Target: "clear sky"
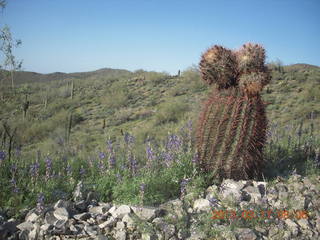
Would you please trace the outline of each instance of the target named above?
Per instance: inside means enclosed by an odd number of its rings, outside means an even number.
[[[2,27],[4,23],[9,25],[15,38],[22,40],[22,46],[14,52],[23,62],[23,70],[45,73],[54,72],[78,72],[94,70],[106,67],[133,70],[139,69],[161,71],[165,71],[173,74],[194,64],[198,64],[202,52],[212,45],[219,44],[229,48],[236,49],[246,42],[255,42],[260,43],[267,49],[267,61],[280,60],[285,64],[304,63],[320,66],[320,0],[192,0],[47,0],[7,0],[7,6],[0,15],[0,23]]]

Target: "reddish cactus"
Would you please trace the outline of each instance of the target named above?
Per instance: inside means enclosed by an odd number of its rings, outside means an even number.
[[[218,46],[215,46],[203,54],[200,64],[200,68],[203,80],[210,84],[216,84],[208,100],[204,103],[204,107],[199,119],[197,133],[197,148],[199,159],[199,163],[202,170],[206,172],[214,172],[217,178],[247,179],[259,175],[264,164],[262,153],[263,148],[266,138],[267,120],[265,112],[265,107],[261,99],[260,94],[261,89],[270,81],[269,73],[264,64],[265,53],[263,48],[259,45],[250,43],[243,46],[237,53]]]

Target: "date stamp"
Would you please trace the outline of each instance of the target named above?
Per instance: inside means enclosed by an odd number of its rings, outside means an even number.
[[[307,211],[305,210],[291,210],[291,211],[284,209],[280,209],[273,210],[268,209],[264,210],[257,210],[259,211],[251,210],[242,210],[238,211],[234,210],[212,210],[212,214],[211,219],[216,220],[227,220],[225,219],[233,220],[242,219],[249,220],[258,219],[262,220],[267,219],[278,218],[283,220],[288,219],[297,219],[295,220],[303,219],[307,219],[309,216]]]

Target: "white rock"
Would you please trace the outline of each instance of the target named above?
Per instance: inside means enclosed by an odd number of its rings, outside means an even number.
[[[228,198],[233,198],[236,202],[240,202],[241,200],[241,189],[246,185],[242,182],[237,182],[231,179],[227,179],[222,182],[220,190],[220,194],[221,194],[223,199]]]
[[[210,212],[211,210],[211,208],[209,200],[205,199],[198,199],[194,201],[193,209],[197,212]]]
[[[31,231],[34,227],[32,223],[30,222],[24,222],[16,226],[18,229],[22,230],[26,230]]]
[[[55,217],[59,220],[68,220],[69,218],[69,214],[67,210],[65,209],[67,208],[56,208],[54,212],[53,213],[54,217]]]
[[[31,214],[26,216],[25,221],[30,222],[35,222],[38,218],[39,217],[36,213],[32,212]]]
[[[113,217],[118,218],[123,218],[123,216],[130,213],[131,212],[131,208],[127,205],[122,205],[118,207],[112,214]],[[109,211],[110,213],[110,210]]]
[[[99,223],[99,228],[103,229],[104,228],[109,227],[113,227],[117,221],[116,220],[115,218],[111,216],[108,220],[100,224]]]
[[[135,222],[129,214],[127,214],[122,218],[122,222],[126,223],[127,228],[131,230],[132,230],[134,229],[136,225]]]
[[[131,208],[136,215],[141,219],[147,221],[151,221],[158,216],[158,215],[160,211],[158,208],[148,207],[131,207]]]

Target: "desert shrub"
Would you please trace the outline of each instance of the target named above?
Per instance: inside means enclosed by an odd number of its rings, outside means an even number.
[[[154,122],[155,125],[160,125],[165,124],[171,122],[177,122],[182,119],[184,115],[189,109],[189,107],[183,99],[170,99],[165,102],[166,103],[161,104],[161,105],[158,111],[156,112]]]

